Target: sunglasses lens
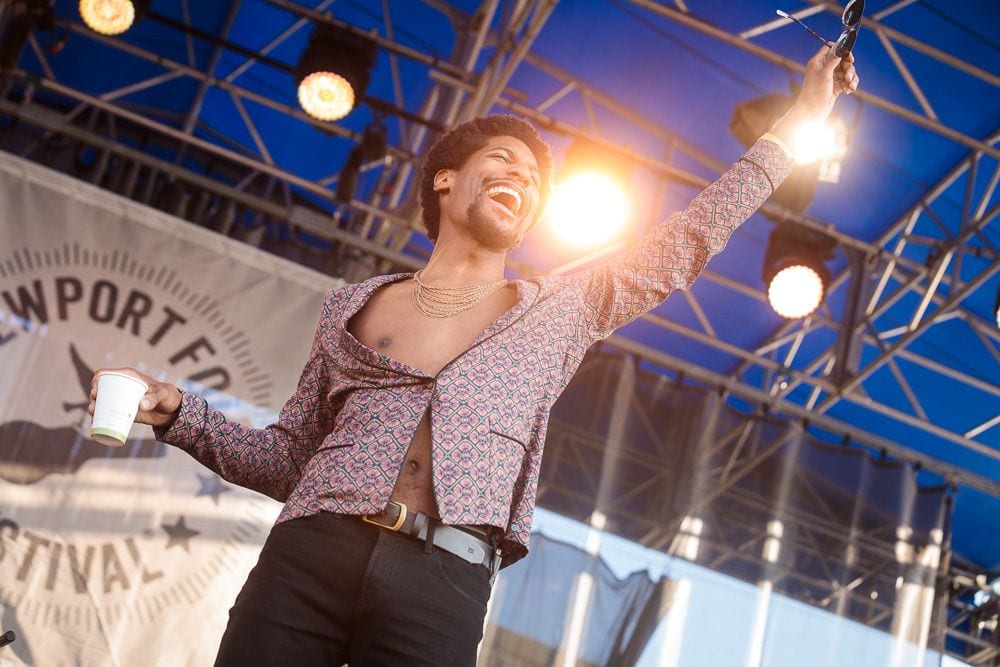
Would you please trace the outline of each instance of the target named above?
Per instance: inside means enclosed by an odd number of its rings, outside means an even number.
[[[841,34],[835,45],[834,50],[836,57],[841,58],[846,57],[852,50],[857,38],[858,32],[857,30],[847,30]]]
[[[860,24],[864,9],[864,0],[850,0],[845,7],[842,18],[843,25],[848,28],[852,28]]]

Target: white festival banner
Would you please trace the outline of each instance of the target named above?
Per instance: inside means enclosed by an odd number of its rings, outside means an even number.
[[[93,369],[128,366],[199,393],[233,419],[259,427],[269,423],[293,390],[306,358],[326,291],[341,286],[339,281],[30,162],[0,152],[0,610],[0,631],[14,630],[18,639],[0,650],[0,665],[211,665],[233,601],[280,507],[276,501],[227,483],[183,452],[155,441],[150,427],[135,425],[124,447],[106,447],[89,439],[88,393]]]

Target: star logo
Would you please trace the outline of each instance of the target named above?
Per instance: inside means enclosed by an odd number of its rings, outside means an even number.
[[[226,486],[218,475],[214,474],[203,475],[196,473],[201,485],[200,489],[196,492],[196,497],[205,496],[210,496],[216,505],[218,505],[221,494],[232,490],[230,487]]]
[[[189,544],[189,540],[201,532],[187,527],[184,516],[180,516],[176,524],[170,525],[165,523],[160,525],[168,535],[168,542],[165,548],[168,549],[174,546],[181,546],[186,552],[190,553]]]

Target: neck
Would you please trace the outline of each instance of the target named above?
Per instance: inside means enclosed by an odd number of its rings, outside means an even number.
[[[450,239],[439,237],[427,265],[421,272],[421,281],[426,284],[442,287],[454,287],[496,282],[504,278],[506,252],[491,250],[474,243],[460,243]]]

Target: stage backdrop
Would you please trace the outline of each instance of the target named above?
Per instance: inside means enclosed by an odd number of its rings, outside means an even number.
[[[18,640],[0,651],[3,664],[58,665],[211,665],[231,605],[280,506],[266,497],[229,485],[182,452],[155,442],[149,427],[135,426],[129,444],[111,449],[89,440],[88,392],[93,368],[129,366],[200,393],[236,419],[259,426],[268,423],[294,388],[309,348],[325,293],[340,282],[180,220],[0,152],[0,609],[0,630],[15,630]]]

